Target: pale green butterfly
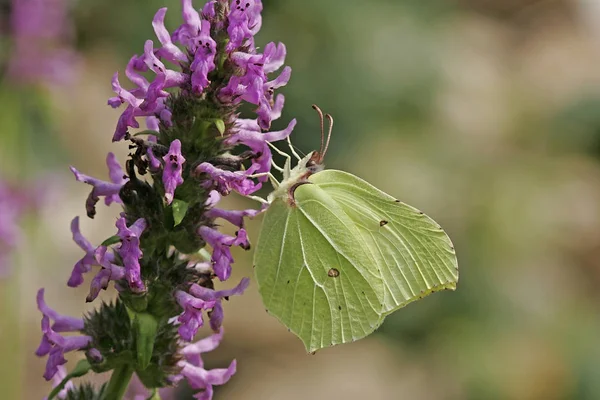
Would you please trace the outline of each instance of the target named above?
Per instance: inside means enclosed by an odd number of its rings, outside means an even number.
[[[417,209],[403,203],[352,174],[336,170],[323,170],[322,162],[330,142],[333,120],[327,113],[330,124],[326,145],[324,143],[323,114],[317,106],[313,106],[321,117],[321,149],[300,158],[290,144],[291,153],[299,159],[296,168],[290,169],[290,156],[273,148],[287,158],[284,168],[273,166],[284,174],[281,184],[270,174],[275,189],[267,198],[269,205],[264,218],[254,257],[255,272],[260,294],[268,312],[278,318],[285,326],[302,340],[309,353],[325,347],[354,341],[369,335],[380,326],[386,316],[411,302],[443,289],[455,290],[458,279],[457,259],[450,239],[438,224]]]

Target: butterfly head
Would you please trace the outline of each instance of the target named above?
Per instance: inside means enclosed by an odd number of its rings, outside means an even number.
[[[283,169],[283,180],[276,186],[274,191],[270,194],[267,199],[269,203],[278,198],[286,200],[292,205],[294,202],[294,190],[300,185],[310,183],[308,179],[311,175],[318,173],[324,169],[323,161],[328,149],[332,131],[333,123],[333,118],[328,114],[324,115],[318,106],[314,105],[312,107],[317,111],[320,117],[321,133],[321,146],[319,151],[313,151],[298,161],[297,165],[293,169],[289,169],[289,165]],[[324,120],[326,117],[329,122],[329,127],[327,139],[325,141],[324,126]]]

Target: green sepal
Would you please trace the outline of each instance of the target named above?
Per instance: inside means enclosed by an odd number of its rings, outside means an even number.
[[[101,246],[103,246],[107,247],[120,242],[121,240],[121,238],[117,235],[115,235],[108,238],[101,243]]]
[[[214,123],[221,136],[223,136],[225,132],[226,129],[224,121],[221,119],[213,119]]]
[[[174,199],[172,203],[172,208],[174,224],[174,227],[180,224],[184,218],[186,214],[190,204],[182,200]]]
[[[132,312],[141,313],[146,311],[148,307],[148,297],[147,293],[138,294],[130,293],[123,293],[121,294],[123,299],[126,303],[129,311],[130,308]],[[135,320],[130,316],[132,322]]]
[[[153,315],[146,313],[135,313],[133,324],[136,336],[137,360],[137,368],[144,371],[149,365],[153,354],[155,341],[156,339],[158,328],[158,322]]]
[[[91,365],[86,359],[79,361],[75,367],[50,393],[47,400],[51,400],[62,390],[69,380],[86,375],[91,369]]]
[[[206,135],[209,128],[212,123],[203,119],[197,119],[194,124],[191,131],[196,133],[195,143],[194,144],[196,149],[203,149],[206,145]]]

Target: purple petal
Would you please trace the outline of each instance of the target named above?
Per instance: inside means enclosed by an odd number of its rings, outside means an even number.
[[[116,281],[125,278],[125,268],[119,266],[112,263],[114,257],[110,254],[107,254],[107,247],[103,246],[99,246],[94,253],[96,262],[103,267],[92,280],[90,287],[90,292],[86,298],[87,303],[93,301],[99,294],[100,290],[104,290],[108,287],[108,283],[112,280]]]
[[[53,322],[52,329],[57,332],[69,332],[82,330],[84,326],[84,322],[82,318],[79,318],[61,315],[47,305],[44,300],[44,289],[39,289],[36,299],[38,308],[42,313],[43,315],[49,317]]]
[[[244,228],[244,218],[247,217],[253,218],[261,212],[261,210],[248,209],[246,210],[225,210],[217,208],[213,208],[207,211],[206,211],[205,215],[210,218],[220,218],[224,219],[240,228]]]
[[[146,221],[142,218],[138,219],[131,227],[127,227],[125,217],[120,217],[115,224],[118,229],[117,235],[121,238],[121,246],[117,251],[122,259],[125,270],[125,276],[131,289],[136,292],[140,292],[145,291],[145,286],[141,279],[139,259],[143,256],[140,246],[140,237],[146,227]]]
[[[255,169],[250,169],[244,172],[234,172],[222,170],[213,166],[212,164],[205,162],[196,167],[197,172],[208,174],[211,178],[212,187],[222,195],[228,195],[232,189],[243,195],[249,195],[260,189],[261,185],[260,183],[257,184],[246,176],[255,172]]]
[[[197,39],[198,45],[194,55],[194,59],[190,67],[192,71],[191,81],[194,92],[199,94],[209,85],[208,74],[215,69],[214,59],[216,54],[216,42],[210,37],[210,23],[206,20],[202,20],[200,33]]]
[[[185,356],[187,359],[196,357],[202,353],[209,352],[217,348],[223,338],[224,332],[223,328],[219,329],[218,333],[214,334],[190,344],[185,346],[181,351],[181,354]],[[197,363],[192,363],[197,366],[201,366]]]
[[[173,201],[175,189],[183,183],[182,172],[182,165],[185,161],[185,159],[181,153],[181,142],[177,139],[171,142],[168,154],[163,157],[165,164],[162,178],[165,191],[165,198],[168,205]]]
[[[154,28],[156,35],[163,47],[158,52],[159,56],[164,58],[174,63],[183,61],[187,61],[187,56],[176,46],[172,43],[170,35],[164,24],[164,19],[168,8],[161,8],[156,13],[152,24]]]
[[[212,301],[206,301],[197,298],[190,294],[180,290],[175,293],[175,299],[180,306],[184,309],[183,313],[179,316],[178,320],[181,324],[178,330],[182,338],[187,341],[191,341],[196,334],[199,328],[203,326],[203,311],[213,308],[216,302]]]
[[[217,291],[210,289],[194,284],[191,286],[190,291],[193,295],[204,300],[216,300],[221,298],[228,297],[234,295],[242,295],[245,290],[249,286],[250,280],[249,278],[242,278],[238,285],[231,289]]]
[[[250,248],[245,229],[241,229],[237,232],[235,237],[228,236],[216,230],[203,225],[199,230],[199,233],[206,242],[208,244],[213,248],[212,259],[214,272],[221,281],[227,280],[231,273],[231,265],[234,261],[230,251],[230,246],[239,246],[245,249]]]
[[[227,369],[219,369],[205,370],[204,368],[195,366],[189,363],[182,363],[183,367],[181,373],[187,380],[190,385],[194,390],[211,388],[212,385],[221,385],[227,382],[236,372],[236,362],[234,359]]]

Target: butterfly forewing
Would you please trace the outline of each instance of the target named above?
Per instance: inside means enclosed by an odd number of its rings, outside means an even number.
[[[457,262],[453,246],[449,238],[437,223],[418,210],[399,201],[383,192],[356,176],[341,171],[327,170],[311,176],[309,180],[324,191],[333,199],[353,222],[360,232],[373,261],[381,272],[384,284],[384,303],[381,314],[389,313],[411,302],[441,289],[455,289],[458,278]]]

